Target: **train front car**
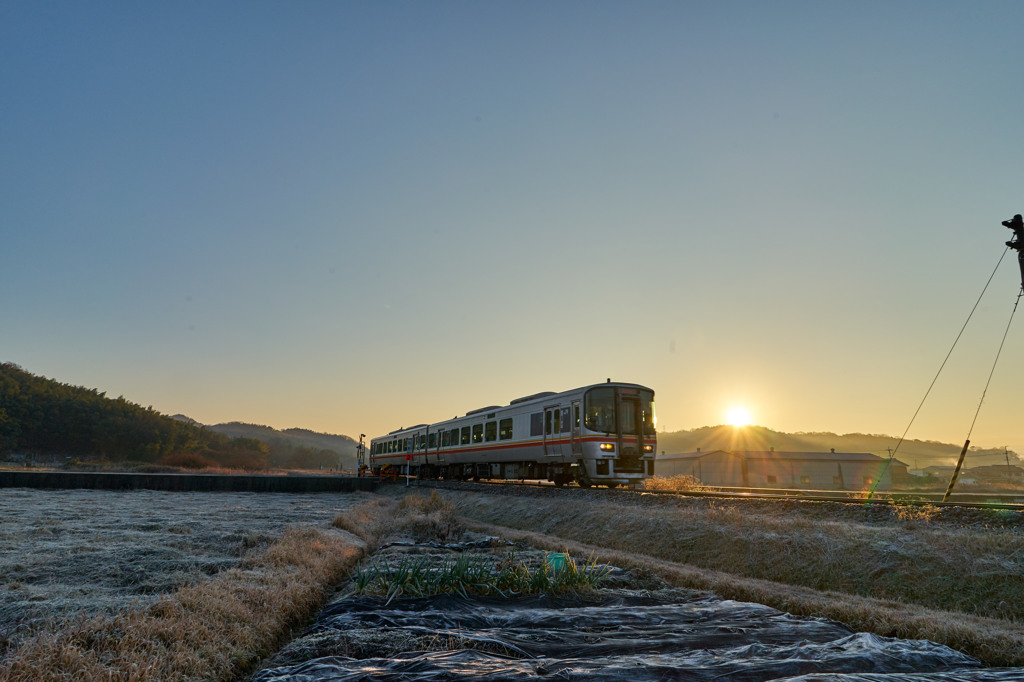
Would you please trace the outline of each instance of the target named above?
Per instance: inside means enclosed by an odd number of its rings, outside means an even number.
[[[613,487],[620,485],[635,485],[654,474],[654,461],[657,447],[654,390],[635,384],[615,384],[611,382],[586,388],[583,395],[583,421],[581,433],[582,456],[574,468],[575,479],[581,486],[602,485]]]

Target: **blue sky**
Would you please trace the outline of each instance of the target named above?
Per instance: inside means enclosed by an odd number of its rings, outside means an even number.
[[[5,228],[0,260],[0,357],[25,369],[208,423],[236,420],[357,435],[443,418],[543,390],[562,390],[614,377],[656,389],[660,427],[673,430],[722,423],[731,405],[746,405],[756,423],[780,430],[901,434],[1010,237],[999,222],[1024,209],[1021,124],[1024,4],[1016,2],[485,2],[96,3],[0,2],[0,218]],[[958,442],[965,437],[1020,284],[1009,256],[909,436]],[[1024,377],[1024,329],[1015,323],[971,440],[1024,451],[1017,388]]]

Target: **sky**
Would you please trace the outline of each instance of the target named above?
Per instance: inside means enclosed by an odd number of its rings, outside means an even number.
[[[980,399],[1022,283],[1002,220],[1024,211],[1024,3],[919,1],[516,2],[69,2],[0,1],[0,359],[38,374],[210,424],[236,421],[370,437],[410,424],[437,421],[529,394],[613,380],[641,383],[656,390],[659,431],[724,424],[731,409],[745,407],[752,422],[780,431],[903,434],[988,280],[996,274],[906,437],[1013,449],[1024,453],[1019,391],[1024,374],[1024,319],[1012,323],[983,404]]]

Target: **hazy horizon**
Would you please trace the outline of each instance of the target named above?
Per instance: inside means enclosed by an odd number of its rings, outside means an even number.
[[[18,0],[0,6],[0,218],[8,228],[0,262],[0,358],[42,375],[213,424],[234,421],[368,437],[546,390],[561,391],[613,378],[655,389],[660,431],[723,423],[737,406],[772,430],[902,434],[1011,236],[999,222],[1024,211],[1020,74],[1024,5],[1015,2],[777,3],[574,2],[390,3],[43,4]],[[957,443],[965,439],[1021,282],[1008,256],[907,438]],[[970,440],[1024,452],[1016,389],[1024,375],[1021,322],[1015,321]]]

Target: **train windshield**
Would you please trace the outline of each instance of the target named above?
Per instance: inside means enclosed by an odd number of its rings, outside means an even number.
[[[645,435],[656,435],[656,420],[654,408],[654,395],[652,391],[638,388],[605,386],[591,389],[585,394],[585,427],[594,431],[635,435],[638,430],[638,424],[642,424],[642,430]]]

